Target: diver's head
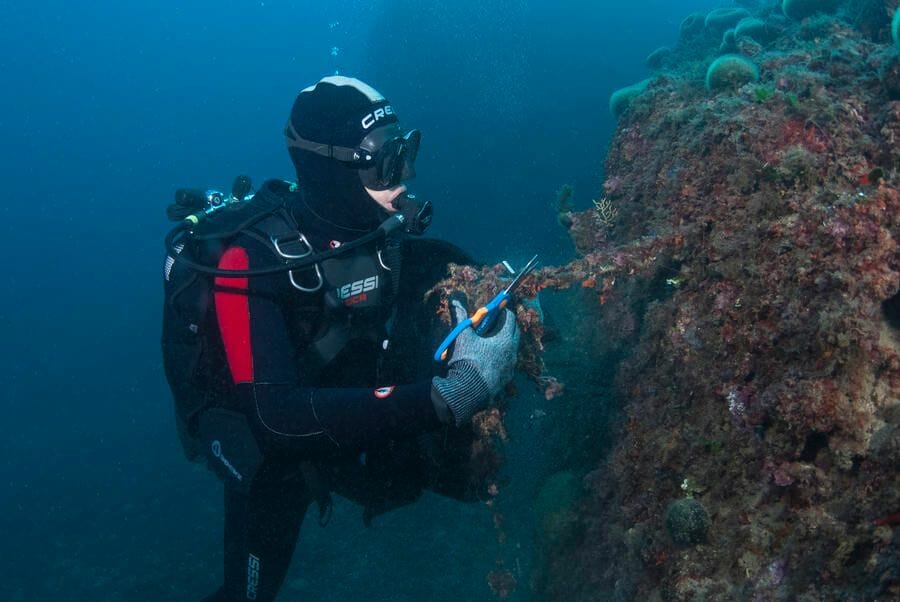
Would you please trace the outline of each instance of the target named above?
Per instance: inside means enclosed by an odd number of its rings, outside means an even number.
[[[415,177],[414,164],[421,136],[418,130],[404,131],[389,102],[377,91],[357,79],[331,75],[300,92],[295,101],[285,128],[286,143],[297,174],[298,182],[308,194],[307,202],[315,212],[340,226],[355,230],[368,230],[378,226],[392,209],[393,201],[406,190],[402,182]]]

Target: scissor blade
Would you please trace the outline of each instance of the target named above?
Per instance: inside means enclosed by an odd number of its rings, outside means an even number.
[[[536,267],[538,256],[536,253],[531,259],[518,273],[506,288],[504,292],[508,295],[510,295],[518,288],[525,276],[526,276]]]

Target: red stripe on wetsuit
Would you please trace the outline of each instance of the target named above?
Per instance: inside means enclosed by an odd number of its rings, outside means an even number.
[[[252,382],[254,375],[250,333],[250,316],[247,278],[216,276],[215,281],[215,304],[218,323],[234,384]],[[228,270],[249,270],[249,258],[246,250],[240,247],[230,247],[223,255],[218,264],[219,269]]]

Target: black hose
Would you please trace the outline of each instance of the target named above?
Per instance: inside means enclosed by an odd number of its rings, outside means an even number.
[[[289,261],[269,267],[241,270],[225,270],[195,262],[181,255],[175,246],[180,235],[185,235],[194,224],[186,222],[175,227],[165,236],[165,247],[168,254],[175,261],[197,272],[215,276],[246,278],[285,273],[305,268],[325,260],[335,257],[386,236],[398,228],[403,227],[403,221],[395,215],[389,218],[374,231],[356,240],[346,243],[335,249],[312,254],[306,257]]]

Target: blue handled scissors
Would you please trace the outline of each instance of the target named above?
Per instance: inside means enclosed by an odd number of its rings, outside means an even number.
[[[434,354],[434,362],[441,362],[447,358],[449,348],[460,334],[468,327],[472,327],[480,337],[490,331],[500,314],[510,301],[514,293],[525,277],[534,270],[537,264],[538,255],[534,255],[530,261],[520,270],[509,284],[502,290],[486,305],[481,307],[473,314],[458,324],[445,338]]]

